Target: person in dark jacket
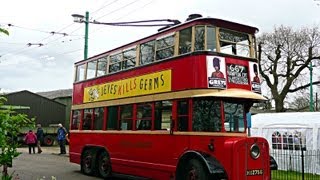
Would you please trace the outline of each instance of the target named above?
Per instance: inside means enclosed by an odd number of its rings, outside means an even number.
[[[37,139],[37,143],[38,153],[40,154],[42,152],[41,143],[43,142],[44,138],[44,134],[43,130],[41,126],[41,124],[37,124],[37,133],[36,131]]]
[[[66,142],[66,138],[68,135],[67,130],[63,127],[61,123],[60,122],[59,127],[57,131],[57,139],[60,146],[60,155],[62,154],[66,154],[66,150],[65,146]]]
[[[35,148],[37,141],[37,137],[32,130],[29,130],[29,131],[26,136],[25,139],[25,143],[28,145],[29,149],[29,154],[31,154],[31,149],[33,149],[33,153],[35,154]]]

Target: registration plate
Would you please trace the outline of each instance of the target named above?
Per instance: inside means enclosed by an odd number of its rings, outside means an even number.
[[[263,170],[261,169],[255,169],[251,170],[247,170],[246,173],[247,177],[248,176],[263,175]]]

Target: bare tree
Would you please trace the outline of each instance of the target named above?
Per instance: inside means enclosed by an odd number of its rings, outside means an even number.
[[[263,33],[258,39],[258,52],[259,68],[262,76],[265,80],[265,82],[271,91],[272,97],[275,102],[275,108],[277,112],[285,112],[284,101],[289,93],[293,93],[306,88],[310,86],[310,83],[304,83],[309,65],[311,61],[319,61],[320,57],[320,34],[319,27],[307,28],[302,28],[296,31],[289,27],[279,26],[281,27],[276,27],[272,33]],[[320,80],[312,82],[314,84],[320,84]]]

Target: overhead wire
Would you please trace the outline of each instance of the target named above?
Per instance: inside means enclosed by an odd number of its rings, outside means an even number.
[[[37,29],[19,26],[15,26],[14,24],[14,27],[20,28],[28,30],[38,31],[44,33],[50,33],[50,35],[40,40],[39,42],[43,42],[43,41],[48,39],[54,35],[57,34],[63,35],[63,33],[61,33],[61,31],[66,29],[75,24],[77,24],[74,22],[72,23],[67,25],[57,31],[55,32],[57,33],[51,33],[56,31],[52,31],[50,32]],[[137,2],[142,1],[140,0],[135,0],[110,12],[99,17],[96,19],[100,19],[106,16],[116,12],[125,8]],[[17,55],[30,49],[33,49],[39,47],[37,46],[33,46],[32,48],[28,47],[25,47],[12,52],[7,53],[3,55],[0,55],[0,58],[4,56],[9,54],[13,55]],[[113,0],[113,1],[102,6],[96,10],[91,13],[94,14],[111,5],[118,1],[119,0]],[[139,9],[140,9],[152,3],[155,0],[153,0],[141,7],[133,10],[126,14],[126,15],[119,18],[116,19],[119,19],[125,17]],[[55,42],[65,37],[66,36],[62,36],[50,41],[49,41],[45,43],[40,43],[46,46]],[[80,27],[75,30],[71,31],[73,32],[68,33],[68,35],[73,36],[82,36],[80,35],[74,35],[73,33],[80,29],[82,27]],[[73,41],[82,39],[83,37],[75,39]],[[67,42],[65,41],[60,41],[63,42]],[[11,26],[13,26],[12,23]],[[93,33],[92,31],[91,35]],[[34,45],[31,43],[30,43],[30,44]],[[78,51],[80,50],[75,50]]]
[[[129,15],[140,9],[141,9],[147,6],[153,2],[154,1],[156,0],[152,0],[150,1],[146,4],[129,12],[122,16],[113,20],[114,21],[116,21],[128,16]],[[90,35],[91,35],[96,32],[104,28],[102,27],[100,28],[99,28],[91,32]]]

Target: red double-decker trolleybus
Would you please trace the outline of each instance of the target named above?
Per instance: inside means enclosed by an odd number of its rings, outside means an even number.
[[[257,28],[220,19],[189,16],[187,21],[162,30],[155,34],[123,46],[75,63],[75,81],[73,87],[73,93],[72,116],[70,124],[70,161],[80,164],[82,172],[89,175],[98,175],[104,178],[116,175],[120,175],[160,180],[171,179],[191,179],[266,180],[270,179],[270,166],[269,145],[265,139],[258,137],[248,137],[246,132],[247,126],[246,115],[253,103],[266,99],[260,93],[260,82],[256,56],[255,35]]]

